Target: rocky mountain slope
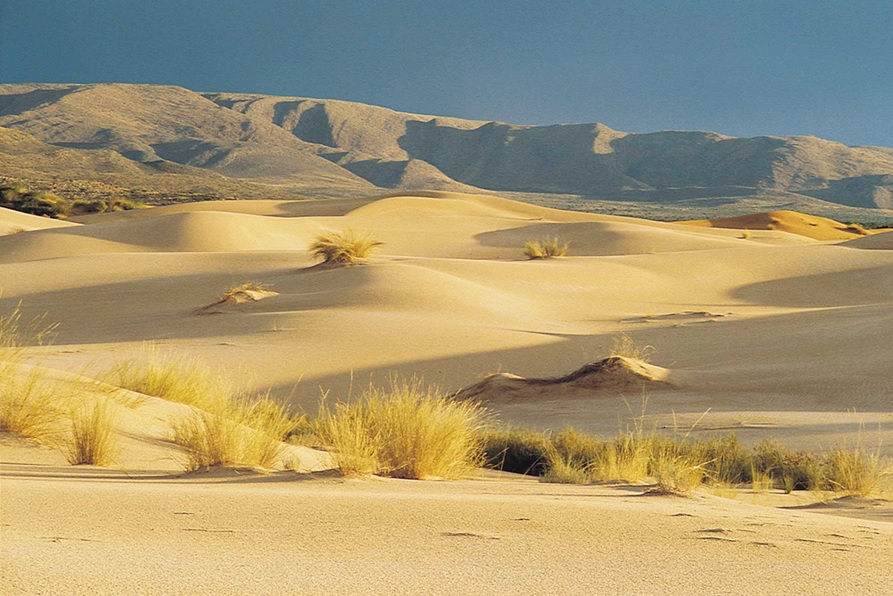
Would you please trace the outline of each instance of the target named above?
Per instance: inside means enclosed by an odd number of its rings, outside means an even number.
[[[324,196],[359,196],[376,194],[385,189],[421,189],[571,195],[580,199],[646,203],[653,206],[696,205],[706,208],[755,202],[768,207],[810,209],[819,212],[845,207],[859,211],[893,211],[893,148],[851,147],[813,137],[736,138],[709,132],[663,132],[636,134],[615,131],[601,124],[527,126],[400,113],[388,109],[344,101],[222,93],[198,93],[177,87],[142,85],[0,85],[0,176],[51,187],[63,192],[106,191],[96,185],[161,201],[187,198],[280,197],[297,193]]]

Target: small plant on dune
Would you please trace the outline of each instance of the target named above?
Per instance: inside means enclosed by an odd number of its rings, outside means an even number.
[[[651,345],[639,346],[632,338],[625,334],[621,334],[613,337],[613,346],[608,357],[616,358],[617,357],[639,360],[646,363],[655,350]]]
[[[865,497],[872,493],[879,484],[881,473],[881,468],[878,454],[868,452],[861,448],[847,450],[842,448],[834,451],[827,457],[824,474],[824,479],[826,483],[832,490],[844,492],[849,495]]]
[[[253,397],[242,396],[230,397],[218,392],[218,398],[213,402],[206,402],[203,409],[197,408],[172,424],[174,442],[184,449],[185,457],[183,463],[185,470],[190,471],[217,466],[242,466],[272,468],[280,461],[287,447],[283,442],[295,423],[295,418],[282,406],[267,396]]]
[[[57,396],[52,386],[48,385],[44,373],[41,369],[34,368],[27,374],[20,378],[8,364],[0,364],[0,428],[17,435],[38,440],[47,443],[54,443],[62,414]]]
[[[399,478],[422,479],[432,477],[453,478],[461,476],[480,464],[483,458],[479,433],[486,423],[488,413],[476,403],[452,400],[443,396],[436,387],[426,386],[418,379],[393,378],[388,389],[370,387],[356,403],[338,404],[333,411],[323,411],[318,426],[321,439],[331,448],[336,467],[346,475],[374,473]]]
[[[344,265],[355,265],[361,263],[371,257],[374,251],[384,244],[372,238],[369,234],[360,234],[349,228],[341,232],[331,232],[318,236],[308,249],[316,258],[321,258],[323,263],[330,263]]]
[[[752,233],[750,230],[746,229],[744,230],[743,230],[740,236],[740,239],[749,239],[752,237]]]
[[[118,450],[117,437],[114,430],[115,422],[113,411],[109,403],[103,400],[89,403],[85,400],[73,407],[70,412],[71,434],[66,444],[66,455],[69,462],[74,465],[84,464],[88,465],[107,466],[112,463]]]
[[[525,243],[523,250],[524,255],[531,259],[544,259],[564,256],[568,253],[569,247],[569,243],[562,243],[557,236],[550,238],[545,238],[541,240],[531,240]]]
[[[23,349],[28,346],[43,345],[52,342],[57,324],[45,324],[45,316],[40,316],[27,320],[23,320],[23,312],[19,303],[8,315],[0,314],[0,362],[17,362]]]
[[[109,370],[103,379],[108,383],[131,391],[172,401],[201,407],[203,403],[215,401],[226,383],[220,375],[198,360],[176,352],[162,352],[153,344],[146,344],[138,355],[118,362]]]
[[[44,369],[34,368],[27,372],[19,366],[22,362],[24,348],[30,345],[40,345],[51,340],[56,326],[43,324],[44,316],[22,321],[22,309],[18,306],[6,315],[0,315],[0,428],[14,434],[47,442],[53,442],[57,425],[61,417],[57,398],[52,388],[46,381]]]
[[[656,479],[656,485],[652,492],[659,494],[684,494],[701,485],[705,477],[704,467],[693,460],[669,451],[661,451],[650,461],[651,475]]]

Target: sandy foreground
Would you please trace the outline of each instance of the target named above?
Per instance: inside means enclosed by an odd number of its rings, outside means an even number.
[[[241,201],[200,203],[85,217],[63,224],[0,211],[0,307],[5,313],[20,303],[25,314],[59,324],[53,345],[28,349],[28,360],[68,383],[78,375],[95,376],[121,358],[138,355],[145,340],[225,368],[240,380],[313,413],[324,390],[331,400],[346,399],[370,382],[383,383],[391,373],[417,374],[454,392],[498,371],[531,378],[558,377],[606,355],[618,333],[655,348],[651,361],[667,384],[596,392],[556,390],[536,395],[493,396],[485,402],[503,422],[550,430],[572,426],[607,435],[629,425],[644,405],[648,425],[703,434],[734,430],[745,445],[773,437],[793,448],[818,450],[861,443],[893,456],[893,232],[864,236],[784,211],[734,228],[676,224],[551,210],[492,197],[449,193],[422,193],[363,201]],[[338,479],[325,472],[325,457],[307,448],[296,451],[303,473],[215,473],[182,477],[176,449],[169,441],[169,420],[180,406],[152,398],[138,408],[121,408],[122,453],[112,469],[68,466],[60,452],[0,434],[0,498],[2,502],[2,593],[298,593],[694,593],[893,593],[893,509],[887,501],[853,499],[815,504],[815,496],[696,492],[691,498],[643,496],[642,486],[561,486],[494,472],[455,482]],[[318,268],[305,248],[322,232],[349,228],[368,232],[386,244],[367,266]],[[277,295],[197,315],[231,286],[245,282],[268,283]],[[552,261],[526,261],[520,253],[524,241],[556,235],[571,243],[570,256]]]

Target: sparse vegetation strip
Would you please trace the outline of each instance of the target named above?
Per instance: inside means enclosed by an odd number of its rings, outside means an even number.
[[[147,207],[144,203],[135,200],[117,197],[108,199],[70,200],[48,192],[37,192],[29,190],[20,185],[5,185],[0,187],[0,206],[14,210],[35,215],[56,218],[64,218],[72,216],[96,213],[116,212]]]
[[[609,481],[656,482],[658,492],[684,492],[700,484],[769,486],[789,492],[796,490],[825,490],[860,496],[870,495],[877,485],[884,469],[877,454],[860,447],[851,449],[841,448],[826,454],[816,454],[791,450],[774,441],[765,441],[750,449],[742,448],[735,434],[703,439],[682,438],[643,432],[639,429],[620,432],[615,438],[603,440],[570,428],[553,435],[529,430],[488,430],[482,434],[486,466],[502,470],[540,476],[544,481],[583,484]]]

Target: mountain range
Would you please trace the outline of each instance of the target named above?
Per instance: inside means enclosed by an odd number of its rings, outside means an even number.
[[[697,209],[727,214],[755,207],[797,209],[822,215],[893,218],[893,147],[850,147],[811,136],[775,136],[737,138],[711,132],[669,131],[640,134],[617,131],[599,123],[529,126],[403,113],[384,108],[346,101],[229,93],[200,93],[173,86],[114,84],[0,84],[0,178],[69,196],[125,196],[160,203],[212,198],[292,198],[296,196],[351,197],[380,195],[392,190],[436,190],[492,192],[542,203],[565,203],[585,211],[598,204],[644,210]]]

